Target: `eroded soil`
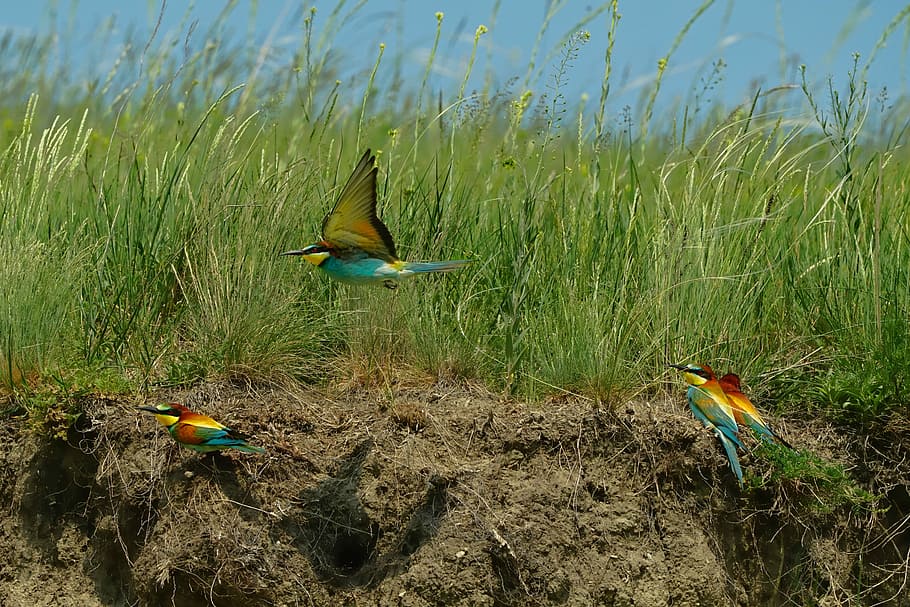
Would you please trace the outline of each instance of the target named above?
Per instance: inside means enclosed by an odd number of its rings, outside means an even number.
[[[906,432],[854,437],[818,422],[777,423],[794,444],[847,467],[859,485],[883,495],[877,509],[819,505],[810,485],[793,482],[743,490],[736,485],[715,440],[688,414],[681,401],[631,402],[608,407],[573,397],[532,404],[501,398],[469,384],[424,381],[373,388],[352,385],[300,391],[221,384],[159,392],[146,399],[93,397],[66,441],[40,439],[16,416],[0,421],[0,604],[11,606],[179,605],[358,605],[445,606],[605,605],[609,606],[910,604],[905,578],[910,540]],[[135,405],[169,400],[182,402],[252,436],[268,453],[203,456],[178,448],[152,418],[135,412]],[[752,475],[767,476],[769,463],[746,453],[742,462]]]

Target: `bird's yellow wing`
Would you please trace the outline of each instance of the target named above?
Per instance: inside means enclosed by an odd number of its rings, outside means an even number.
[[[322,227],[323,239],[339,249],[352,248],[361,249],[370,255],[391,263],[398,260],[393,239],[387,228],[378,217],[376,211],[376,183],[377,169],[375,165],[375,156],[367,149],[343,188],[332,211],[325,217]]]
[[[180,418],[181,425],[185,424],[186,425],[198,428],[203,428],[217,430],[225,430],[226,427],[208,416],[189,411],[185,411]]]

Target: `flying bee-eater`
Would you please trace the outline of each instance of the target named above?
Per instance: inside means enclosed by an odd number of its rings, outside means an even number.
[[[710,366],[689,364],[687,365],[671,364],[670,367],[680,370],[689,386],[687,393],[688,404],[694,415],[706,427],[712,430],[722,444],[730,465],[740,485],[742,485],[742,470],[737,457],[736,448],[743,447],[738,437],[738,427],[730,401],[721,388]]]
[[[742,391],[739,376],[733,373],[728,373],[717,381],[732,405],[734,417],[739,425],[749,427],[765,440],[777,441],[790,449],[794,449],[787,441],[779,436],[763,419],[751,401]]]
[[[333,208],[322,222],[322,240],[302,249],[285,252],[281,255],[299,255],[315,266],[323,270],[332,278],[350,284],[374,284],[382,282],[388,288],[396,288],[398,281],[417,273],[448,272],[468,264],[470,260],[459,260],[428,262],[408,262],[400,260],[397,255],[394,241],[388,229],[379,218],[376,211],[377,201],[376,189],[377,169],[374,155],[367,149],[340,193]]]
[[[249,453],[263,453],[264,449],[250,445],[246,441],[247,437],[219,423],[208,416],[196,413],[177,403],[167,403],[154,406],[144,406],[136,407],[140,410],[154,414],[158,422],[165,427],[171,436],[179,445],[195,451],[205,453],[227,449],[234,449]]]

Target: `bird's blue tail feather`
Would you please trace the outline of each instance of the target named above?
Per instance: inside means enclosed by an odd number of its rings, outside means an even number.
[[[417,273],[444,272],[452,271],[460,268],[470,263],[470,260],[452,260],[448,261],[422,262],[405,262],[405,269]]]
[[[206,441],[205,446],[226,447],[231,448],[248,453],[261,453],[265,452],[265,449],[248,444],[246,441],[241,439],[228,437],[221,438],[217,438]]]
[[[726,434],[719,429],[716,429],[717,436],[722,444],[725,451],[731,467],[740,485],[742,485],[743,474],[736,452],[736,445],[730,440]]]

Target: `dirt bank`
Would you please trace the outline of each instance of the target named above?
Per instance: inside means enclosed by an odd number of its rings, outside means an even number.
[[[373,388],[353,386],[302,391],[219,384],[156,393],[145,402],[177,400],[249,434],[269,451],[263,455],[202,456],[177,448],[152,418],[134,412],[138,399],[90,397],[86,413],[62,440],[37,439],[16,416],[0,421],[0,604],[14,606],[178,605],[396,605],[416,607],[462,605],[832,605],[909,604],[905,575],[910,551],[907,434],[897,430],[859,438],[818,422],[778,424],[793,442],[847,468],[860,487],[884,495],[877,508],[820,503],[811,483],[789,481],[743,491],[735,485],[718,445],[685,410],[681,397],[668,402],[634,402],[608,407],[571,397],[534,405],[500,398],[468,384],[418,382]],[[771,465],[761,457],[744,455],[743,464],[753,475],[770,477]]]

